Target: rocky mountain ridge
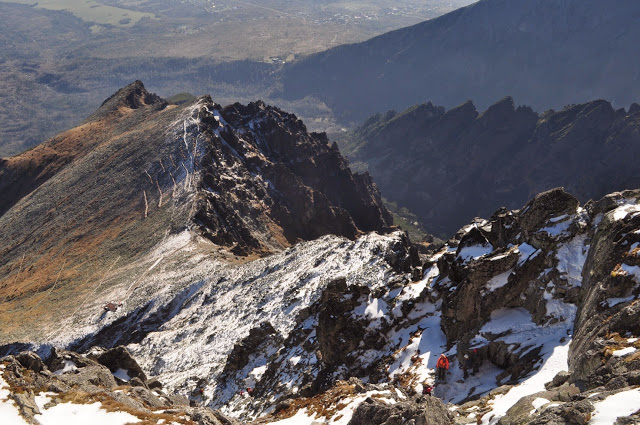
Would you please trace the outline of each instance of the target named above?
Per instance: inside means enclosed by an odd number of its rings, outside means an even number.
[[[608,102],[600,100],[577,105],[570,105],[559,111],[550,110],[540,114],[525,106],[516,107],[511,97],[506,97],[480,114],[471,101],[449,110],[429,103],[418,105],[400,113],[389,112],[372,116],[363,125],[341,141],[341,146],[355,168],[370,172],[386,198],[415,212],[429,231],[440,235],[452,233],[475,216],[487,216],[499,205],[515,208],[541,192],[561,185],[583,202],[601,197],[611,192],[639,186],[634,158],[640,144],[640,106],[635,102],[628,110],[615,108]]]
[[[66,344],[89,353],[92,346],[126,344],[146,375],[158,378],[169,392],[174,391],[246,423],[305,424],[320,421],[349,424],[391,424],[396,416],[419,423],[562,424],[612,423],[634,423],[640,420],[638,368],[638,303],[640,276],[636,263],[640,230],[640,193],[636,190],[612,194],[581,207],[576,198],[559,188],[538,195],[519,210],[498,209],[489,219],[472,221],[423,263],[417,263],[406,240],[399,233],[387,236],[368,235],[354,242],[330,236],[296,245],[285,252],[242,265],[206,273],[200,283],[196,274],[182,278],[197,284],[178,297],[153,295],[154,305],[132,315],[117,310],[102,319],[103,331],[86,333],[81,345]],[[447,353],[451,364],[446,382],[433,379],[438,354]],[[464,355],[477,348],[481,364],[477,373],[464,377]],[[436,385],[433,399],[419,396],[424,382]],[[160,323],[139,337],[130,331],[150,325],[150,318]],[[149,272],[155,283],[173,268]],[[51,346],[44,344],[39,351],[46,356]],[[251,397],[241,391],[248,386],[254,390]],[[615,412],[611,423],[602,417]]]
[[[617,192],[581,206],[577,198],[559,188],[537,194],[518,210],[499,209],[487,219],[476,219],[458,231],[445,245],[420,257],[408,237],[400,231],[388,232],[386,212],[370,179],[352,174],[337,149],[321,134],[308,134],[296,117],[258,102],[222,108],[206,96],[184,106],[171,105],[152,95],[138,81],[115,94],[80,128],[60,136],[15,163],[7,162],[0,171],[9,175],[19,168],[35,187],[0,216],[3,270],[1,314],[3,338],[0,365],[0,414],[11,414],[17,425],[59,409],[96,409],[129,414],[126,420],[158,425],[174,419],[180,424],[248,423],[302,425],[321,422],[339,425],[412,423],[431,424],[569,424],[640,422],[638,321],[640,218],[640,190]],[[444,379],[435,379],[436,360],[442,352],[449,357],[450,367]],[[469,103],[455,112],[476,119]],[[426,383],[434,386],[432,397],[420,395]],[[123,388],[113,387],[123,377],[131,378]],[[146,388],[157,385],[162,382],[162,394]],[[7,201],[17,193],[2,189]],[[168,409],[172,415],[161,417],[157,411]],[[530,110],[510,111],[528,117]],[[56,170],[51,176],[39,172],[43,169]],[[492,111],[484,119],[500,119]],[[476,356],[472,366],[464,355]]]
[[[353,239],[364,231],[388,231],[391,219],[380,200],[379,193],[368,176],[351,173],[345,160],[323,134],[308,134],[303,124],[295,116],[258,102],[245,106],[237,104],[223,108],[206,96],[188,105],[174,106],[147,92],[139,81],[120,90],[82,124],[21,155],[3,160],[0,166],[0,196],[2,208],[0,219],[0,296],[3,302],[3,341],[15,329],[25,329],[17,313],[30,311],[32,315],[53,318],[54,305],[69,309],[69,298],[82,302],[122,302],[131,297],[147,272],[130,268],[175,235],[190,235],[182,240],[183,247],[192,243],[202,254],[224,262],[236,262],[282,250],[299,241],[335,234]],[[103,299],[104,291],[115,285],[125,287],[116,299]]]

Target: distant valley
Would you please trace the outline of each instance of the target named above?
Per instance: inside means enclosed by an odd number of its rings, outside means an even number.
[[[365,40],[380,33],[409,25],[440,15],[470,2],[469,0],[419,2],[414,0],[399,1],[392,8],[382,2],[324,2],[272,0],[261,2],[159,0],[138,2],[81,0],[52,2],[0,1],[0,15],[5,18],[0,24],[0,118],[4,124],[0,128],[0,155],[5,156],[18,153],[80,122],[89,110],[97,108],[102,99],[119,88],[137,79],[144,79],[153,90],[167,97],[185,91],[195,94],[211,93],[220,104],[267,99],[278,83],[273,74],[284,62],[337,45]],[[314,100],[277,103],[305,116],[316,118],[319,126],[332,115],[327,107]]]

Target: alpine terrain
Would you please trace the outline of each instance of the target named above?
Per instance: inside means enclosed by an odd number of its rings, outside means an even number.
[[[640,189],[616,192],[583,204],[560,187],[535,195],[519,209],[499,208],[485,219],[473,219],[443,245],[421,256],[404,233],[393,228],[378,191],[367,174],[355,174],[324,134],[309,134],[297,117],[260,102],[222,107],[206,96],[180,106],[168,103],[136,82],[118,91],[84,123],[19,156],[2,160],[1,275],[0,417],[9,424],[105,423],[110,424],[429,424],[632,424],[640,421]],[[436,371],[441,353],[449,367]]]
[[[640,105],[633,103],[629,109],[615,109],[609,102],[602,100],[567,106],[559,111],[549,110],[540,114],[525,106],[515,107],[512,97],[505,97],[480,114],[472,102],[468,101],[450,110],[428,103],[415,106],[400,113],[390,112],[372,116],[361,126],[345,136],[340,143],[355,169],[368,170],[386,198],[414,211],[429,231],[446,237],[474,217],[490,215],[497,206],[518,207],[539,192],[562,186],[583,202],[601,197],[611,192],[640,186],[636,159],[640,154]]]

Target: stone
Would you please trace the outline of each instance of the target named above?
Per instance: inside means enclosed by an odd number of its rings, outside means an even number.
[[[355,411],[348,425],[400,425],[412,421],[417,425],[445,425],[454,424],[453,419],[450,413],[442,402],[436,397],[421,397],[421,402],[417,404],[417,399],[414,398],[391,405],[375,400],[369,398],[362,403]]]
[[[564,406],[561,411],[561,416],[567,420],[571,424],[582,425],[586,425],[590,421],[591,417],[591,413],[594,409],[593,405],[587,400],[584,400],[573,404],[569,406]]]
[[[142,369],[124,346],[119,346],[115,348],[103,351],[104,352],[89,354],[94,360],[105,366],[113,373],[120,369],[126,370],[130,378],[139,378],[144,383],[147,379],[146,375]]]
[[[546,386],[548,390],[549,389],[561,386],[563,384],[568,381],[571,376],[570,372],[564,371],[559,371],[554,377],[550,383],[545,384],[545,388]]]
[[[163,384],[156,378],[151,378],[146,381],[146,386],[150,389],[161,389],[163,388]]]
[[[43,361],[42,361],[38,355],[32,352],[23,352],[18,355],[15,358],[22,366],[35,372],[41,372],[47,370],[47,368]]]
[[[99,391],[101,387],[111,389],[117,386],[116,380],[107,367],[100,365],[93,365],[80,368],[74,373],[68,373],[57,376],[59,379],[71,387],[76,386],[81,388],[85,391],[91,393]]]

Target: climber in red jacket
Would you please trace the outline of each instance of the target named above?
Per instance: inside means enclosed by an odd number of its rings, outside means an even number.
[[[446,371],[448,370],[449,366],[449,361],[445,354],[443,352],[439,358],[436,365],[436,379],[442,382],[446,381]]]

